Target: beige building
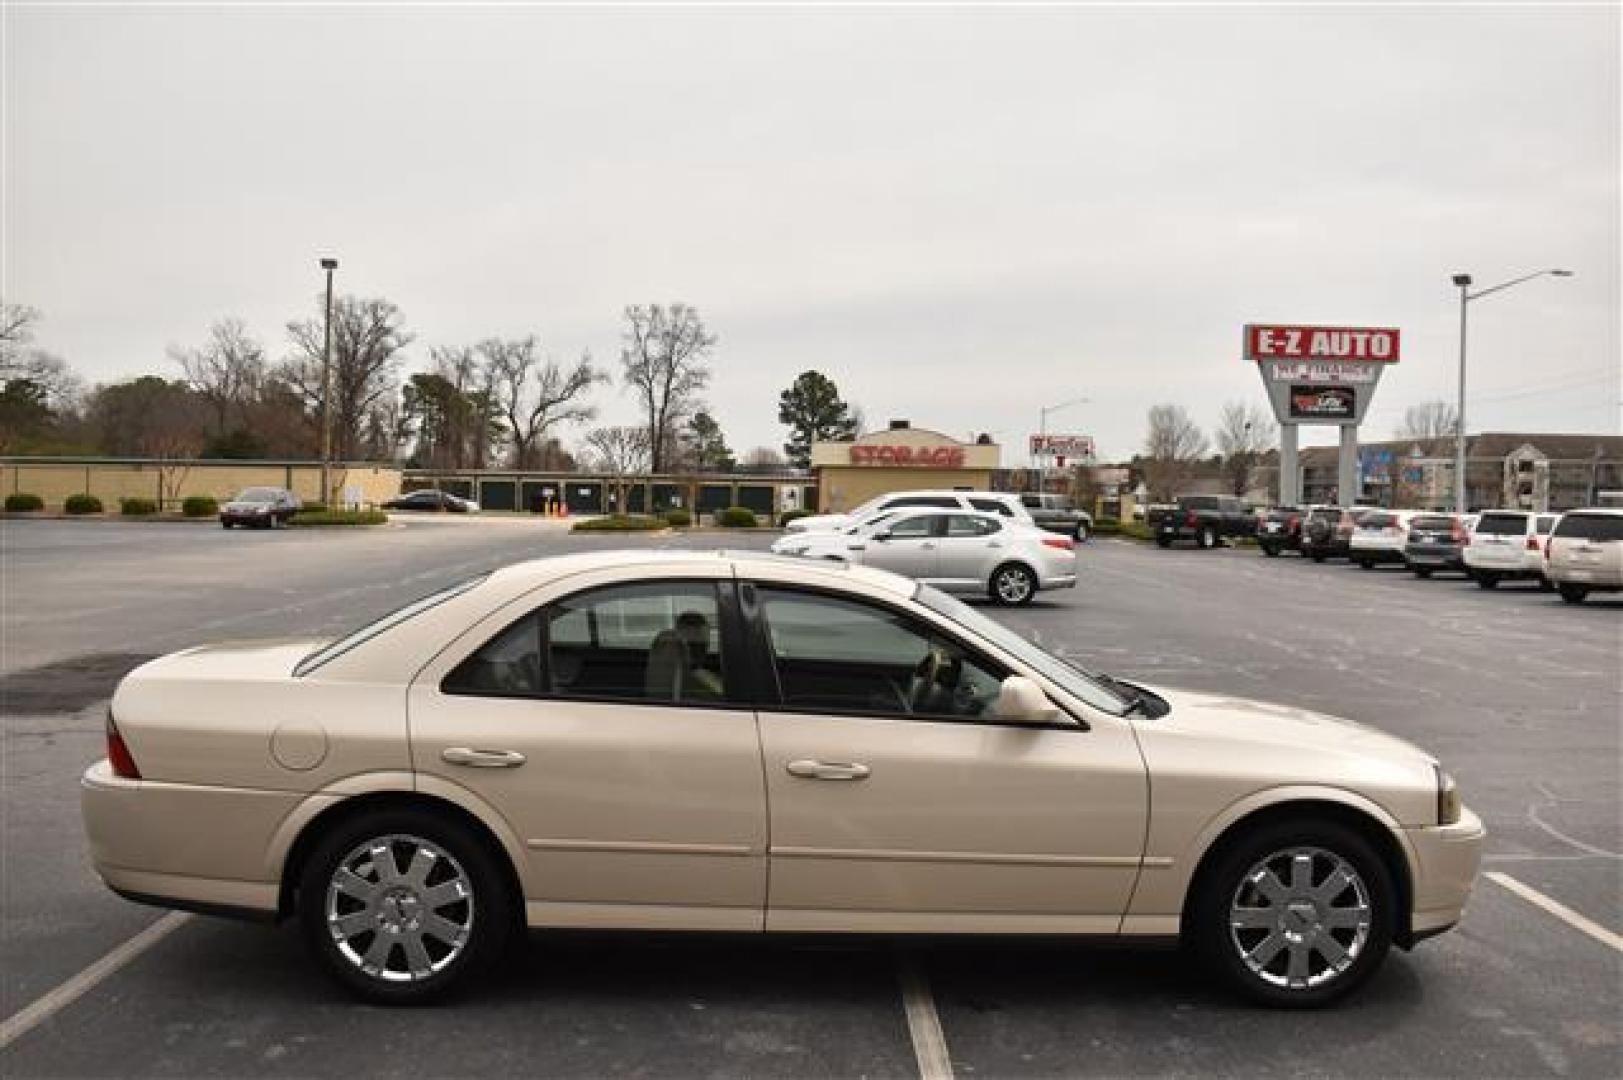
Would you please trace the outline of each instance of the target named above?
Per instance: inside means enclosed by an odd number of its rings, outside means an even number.
[[[875,496],[891,491],[921,489],[991,489],[993,473],[1000,465],[1000,446],[989,441],[961,442],[939,432],[910,426],[907,421],[893,421],[889,429],[867,433],[850,442],[814,443],[811,449],[810,465],[817,482],[818,511],[843,512]]]
[[[158,501],[163,510],[178,510],[186,496],[208,495],[223,503],[242,489],[255,486],[287,488],[307,502],[319,499],[321,469],[316,463],[225,460],[154,460],[63,458],[0,458],[0,494],[28,493],[40,496],[48,510],[60,510],[68,496],[85,493],[98,497],[108,512],[117,512],[121,498],[144,498]],[[391,465],[335,464],[331,471],[333,501],[375,505],[399,495],[402,472]]]

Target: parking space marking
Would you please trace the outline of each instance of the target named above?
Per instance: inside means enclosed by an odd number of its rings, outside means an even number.
[[[1536,906],[1554,915],[1574,928],[1592,937],[1615,950],[1623,953],[1623,937],[1615,933],[1505,873],[1498,871],[1487,871],[1484,876]]]
[[[74,1002],[191,919],[191,915],[179,912],[170,912],[84,969],[0,1023],[0,1051],[31,1030]]]
[[[921,1080],[953,1080],[953,1071],[944,1035],[928,981],[912,955],[903,954],[898,956],[898,974],[905,1014]]]

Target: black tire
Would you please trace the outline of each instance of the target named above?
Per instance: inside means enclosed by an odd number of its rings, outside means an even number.
[[[1589,589],[1581,585],[1562,583],[1557,586],[1561,599],[1567,603],[1576,604],[1580,603],[1588,596]]]
[[[1499,583],[1499,577],[1493,573],[1485,572],[1479,572],[1476,576],[1476,582],[1479,587],[1485,590],[1491,590],[1497,587]]]
[[[1313,562],[1321,564],[1325,562],[1327,557],[1325,553],[1316,550],[1310,553],[1310,557]]]
[[[1372,570],[1374,566],[1373,561],[1368,559],[1359,559],[1357,562],[1361,570]]]
[[[232,529],[232,524],[228,521],[222,521],[221,524],[222,528],[228,530]]]
[[[1198,541],[1198,545],[1203,549],[1211,549],[1216,547],[1220,544],[1220,539],[1213,528],[1209,525],[1202,528],[1199,534]]]
[[[1547,592],[1551,592],[1555,590],[1556,586],[1554,582],[1546,575],[1540,573],[1537,580],[1540,591]]]
[[[1077,543],[1086,543],[1088,536],[1088,525],[1084,522],[1077,522],[1071,538]]]
[[[1433,572],[1433,568],[1423,567],[1413,567],[1412,570],[1416,578],[1424,580],[1430,578]]]
[[[1234,990],[1256,1002],[1280,1008],[1313,1008],[1327,1006],[1355,990],[1379,968],[1391,946],[1399,915],[1397,894],[1390,869],[1362,833],[1336,821],[1303,818],[1261,825],[1224,846],[1201,873],[1184,922],[1184,938],[1215,975]],[[1350,882],[1341,892],[1323,899],[1280,901],[1279,923],[1269,928],[1233,929],[1235,907],[1241,898],[1262,898],[1246,880],[1266,861],[1270,867],[1291,867],[1294,855],[1315,852],[1326,857],[1310,856],[1319,886],[1329,880],[1329,869],[1338,860],[1356,874],[1357,888]],[[1288,981],[1293,944],[1282,950],[1257,973],[1241,953],[1242,948],[1258,951],[1269,938],[1283,935],[1288,928],[1324,939],[1328,931],[1317,926],[1328,910],[1349,910],[1359,898],[1359,887],[1369,916],[1365,927],[1336,928],[1328,942],[1351,954],[1347,964],[1327,979],[1332,963],[1311,943],[1302,950],[1311,970],[1316,955],[1323,966],[1314,985],[1279,985],[1275,980]],[[1276,872],[1275,881],[1288,885]]]
[[[1005,606],[1023,606],[1030,603],[1037,593],[1039,584],[1036,574],[1026,566],[1015,563],[1006,563],[995,569],[988,582],[988,594],[995,603]]]
[[[1260,549],[1265,556],[1272,558],[1277,558],[1280,554],[1280,549],[1277,545],[1263,544],[1259,544]]]
[[[1166,549],[1170,548],[1172,544],[1172,540],[1170,538],[1162,537],[1157,537],[1155,541],[1156,544],[1159,548]]]
[[[519,909],[507,877],[488,848],[465,827],[441,815],[418,809],[379,809],[342,821],[321,837],[305,863],[298,884],[297,909],[305,941],[327,972],[355,996],[380,1004],[419,1004],[441,997],[500,957],[516,926]],[[465,928],[465,938],[456,950],[449,948],[435,961],[442,965],[423,977],[393,980],[363,971],[354,953],[369,945],[385,932],[358,930],[348,940],[346,954],[328,920],[329,886],[341,869],[369,856],[362,850],[387,838],[393,838],[402,854],[410,842],[427,843],[450,858],[436,858],[420,886],[426,890],[453,878],[466,883],[465,897],[428,908],[419,893],[410,910],[439,914]],[[411,963],[403,943],[384,946],[383,969]],[[334,902],[352,905],[369,917],[374,908],[357,900],[340,900],[335,893]],[[402,919],[405,906],[397,898],[391,912]],[[413,886],[402,877],[402,887],[409,891]]]

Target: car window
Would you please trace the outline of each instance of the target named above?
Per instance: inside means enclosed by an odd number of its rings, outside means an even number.
[[[931,536],[934,532],[936,516],[927,514],[904,517],[890,525],[888,531],[890,536],[899,539],[915,539]]]
[[[879,714],[927,718],[970,719],[986,715],[996,700],[1005,674],[946,635],[938,634],[900,612],[867,602],[767,587],[759,592],[782,703],[785,707],[845,714]]]
[[[1537,533],[1541,535],[1546,535],[1550,533],[1557,519],[1557,515],[1552,515],[1546,514],[1537,516],[1535,527]]]
[[[559,600],[509,626],[462,662],[445,679],[441,688],[450,693],[679,704],[701,704],[725,701],[727,670],[722,648],[718,596],[714,582],[647,582],[594,589]]]
[[[966,514],[948,515],[946,531],[947,537],[971,537],[986,536],[1000,531],[1002,526],[999,522],[980,517],[971,516]]]
[[[1013,510],[1007,503],[1001,500],[971,497],[968,501],[972,508],[979,511],[998,514],[1007,517],[1013,517]]]
[[[1623,541],[1623,515],[1591,513],[1568,513],[1560,519],[1553,533],[1554,537],[1603,541]]]
[[[1358,523],[1360,528],[1373,529],[1381,529],[1389,527],[1398,523],[1396,516],[1390,514],[1372,513],[1363,516]]]
[[[1454,519],[1446,516],[1417,516],[1411,523],[1411,531],[1451,531],[1454,526]]]
[[[1186,509],[1203,510],[1218,508],[1218,499],[1213,496],[1188,496],[1180,501]]]
[[[887,508],[906,507],[922,507],[955,508],[961,505],[956,498],[949,496],[904,496],[890,501],[885,504]]]
[[[1520,513],[1486,513],[1480,519],[1474,531],[1479,534],[1500,535],[1522,535],[1526,533],[1528,515]]]
[[[1026,494],[1021,496],[1020,502],[1026,507],[1031,508],[1041,508],[1043,504],[1040,496],[1033,494]]]

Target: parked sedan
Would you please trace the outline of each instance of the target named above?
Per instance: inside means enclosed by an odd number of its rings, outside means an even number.
[[[406,494],[396,499],[383,503],[383,509],[397,511],[419,511],[461,513],[478,513],[480,508],[478,503],[443,491],[432,489],[424,489]]]
[[[784,528],[791,533],[808,533],[837,531],[869,521],[883,512],[910,508],[959,509],[989,513],[1031,524],[1032,517],[1018,494],[1001,492],[945,490],[896,491],[877,496],[844,513],[829,513],[806,516],[792,520]]]
[[[992,514],[962,511],[893,512],[869,524],[835,532],[786,535],[771,545],[774,553],[865,565],[897,573],[951,592],[986,593],[994,602],[1015,605],[1029,603],[1039,590],[1074,587],[1078,578],[1074,540]]]
[[[254,487],[243,490],[221,508],[219,518],[223,528],[229,529],[236,526],[266,528],[282,528],[300,507],[300,500],[290,490],[268,487]]]
[[[1470,540],[1470,525],[1475,522],[1473,517],[1449,514],[1420,514],[1409,523],[1408,538],[1403,551],[1405,562],[1416,577],[1424,579],[1437,572],[1451,572],[1466,573],[1463,553]]]
[[[1215,694],[1140,687],[1061,659],[935,589],[873,569],[755,555],[641,550],[577,554],[511,566],[416,601],[340,639],[199,647],[140,666],[116,688],[106,726],[107,756],[83,775],[83,810],[94,868],[114,891],[145,903],[298,921],[318,964],[359,996],[385,1003],[421,1001],[473,980],[521,926],[726,931],[1095,935],[1132,942],[1180,936],[1233,988],[1274,1006],[1318,1006],[1342,997],[1375,973],[1393,943],[1406,948],[1459,922],[1477,871],[1484,830],[1434,758],[1400,739],[1322,714]]]

